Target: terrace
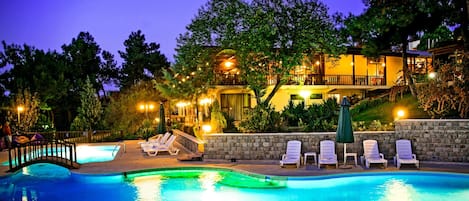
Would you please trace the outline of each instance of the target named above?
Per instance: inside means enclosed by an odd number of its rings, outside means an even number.
[[[295,75],[291,75],[289,80],[286,85],[345,85],[368,86],[386,86],[386,81],[383,76],[356,75],[326,74],[328,75],[310,74],[297,74]],[[236,74],[228,74],[226,75],[219,75],[216,80],[217,80],[216,85],[246,85],[246,82],[241,80],[240,76]],[[267,82],[271,85],[275,84],[275,79],[268,79]]]

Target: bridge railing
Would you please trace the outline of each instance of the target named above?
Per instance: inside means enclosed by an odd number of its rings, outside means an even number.
[[[9,160],[9,167],[10,171],[16,170],[27,165],[32,163],[36,161],[46,161],[58,163],[74,168],[77,163],[76,148],[76,144],[59,140],[47,140],[38,140],[16,145],[18,146],[13,147],[8,150]]]
[[[62,131],[40,132],[24,132],[24,134],[28,135],[41,134],[45,139],[52,140],[61,140],[69,142],[80,143],[85,143],[100,142],[105,141],[105,139],[109,137],[114,133],[114,134],[119,132],[118,131],[104,130],[97,130],[90,133],[87,131]]]

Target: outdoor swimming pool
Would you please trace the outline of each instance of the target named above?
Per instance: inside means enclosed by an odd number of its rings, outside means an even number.
[[[117,153],[118,153],[121,146],[119,145],[78,145],[77,148],[77,162],[81,164],[97,162],[103,162],[110,161],[114,160],[115,157]],[[9,166],[8,161],[1,162],[3,166]]]
[[[71,173],[68,169],[49,164],[37,164],[23,169],[15,174],[7,177],[0,178],[0,200],[97,200],[101,201],[110,200],[116,201],[123,200],[220,200],[246,201],[251,200],[341,200],[397,200],[401,201],[412,200],[438,201],[443,200],[469,200],[469,174],[463,174],[424,172],[391,172],[347,174],[328,176],[296,178],[270,177],[261,175],[247,174],[224,169],[204,168],[186,168],[146,171],[123,174],[92,175]]]

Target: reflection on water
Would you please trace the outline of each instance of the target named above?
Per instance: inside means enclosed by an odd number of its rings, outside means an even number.
[[[293,201],[312,200],[362,200],[403,201],[412,200],[439,201],[468,200],[469,194],[469,175],[416,172],[398,173],[382,173],[354,174],[305,178],[289,178],[286,182],[280,178],[253,177],[242,173],[210,168],[200,169],[170,169],[155,171],[141,171],[132,173],[96,175],[71,173],[63,167],[47,164],[37,164],[24,169],[16,174],[6,177],[0,177],[0,201],[22,200],[27,201],[38,200],[97,201],[109,200],[118,201],[122,200],[129,201],[134,200],[147,201],[182,200],[186,201],[207,200],[239,201],[258,200],[280,201],[289,200]],[[280,182],[286,185],[272,186],[269,182]]]
[[[384,193],[383,197],[379,200],[384,201],[406,201],[419,200],[417,196],[416,198],[417,193],[413,186],[408,184],[403,180],[397,179],[391,179],[387,181],[377,189],[381,189],[385,192]]]
[[[216,195],[215,189],[215,185],[222,179],[222,176],[217,172],[205,172],[201,173],[198,180],[200,183],[202,190],[202,200],[216,200],[218,199]]]
[[[135,200],[144,201],[162,201],[161,186],[163,181],[163,177],[160,175],[150,175],[152,176],[147,176],[137,177],[133,179],[133,184],[136,186],[137,190],[137,199]]]

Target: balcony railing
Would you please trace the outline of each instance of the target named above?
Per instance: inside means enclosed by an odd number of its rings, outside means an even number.
[[[386,85],[385,81],[383,76],[377,76],[355,75],[356,76],[350,75],[328,75],[310,74],[308,75],[291,75],[289,80],[288,85],[345,85],[374,86],[382,86]]]
[[[383,76],[352,75],[328,75],[310,74],[304,75],[291,75],[286,85],[347,85],[370,86],[385,86],[386,84]],[[246,85],[246,82],[242,80],[239,75],[218,75],[216,79],[216,85]],[[268,84],[272,85],[277,82],[273,79],[267,79]]]
[[[246,85],[247,83],[240,78],[242,77],[236,74],[219,74],[218,76],[217,74],[215,81],[216,79],[216,85]]]

